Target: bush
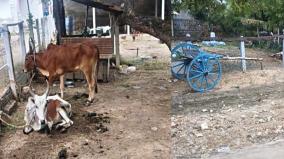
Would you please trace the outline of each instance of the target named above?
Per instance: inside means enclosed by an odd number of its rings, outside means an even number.
[[[253,48],[257,48],[267,50],[271,52],[278,52],[282,51],[282,45],[277,43],[278,42],[268,41],[260,41],[254,40],[256,41],[252,41],[252,43],[251,47]]]

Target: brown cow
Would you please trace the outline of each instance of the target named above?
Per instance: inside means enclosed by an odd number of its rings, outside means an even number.
[[[77,70],[81,70],[85,75],[89,88],[89,94],[88,103],[92,102],[94,98],[94,89],[97,94],[97,77],[98,71],[99,51],[97,47],[89,41],[82,43],[71,44],[57,45],[50,44],[47,50],[34,54],[30,53],[26,55],[24,70],[24,72],[31,71],[36,68],[38,70],[44,75],[48,77],[48,81],[50,86],[52,84],[55,78],[60,77],[60,84],[61,96],[63,99],[64,79],[64,74],[69,72],[73,72]]]

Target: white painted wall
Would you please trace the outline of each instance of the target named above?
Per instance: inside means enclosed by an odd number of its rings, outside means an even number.
[[[12,18],[10,10],[10,7],[9,0],[0,0],[0,19],[8,19]]]
[[[28,13],[27,0],[0,0],[0,19],[5,19],[5,23],[9,23],[21,21],[21,20],[26,21],[28,17]],[[29,0],[30,8],[32,14],[34,19],[41,18],[43,17],[42,5],[41,0]],[[3,23],[3,21],[1,22],[0,20],[0,23]]]
[[[34,19],[41,18],[43,17],[42,5],[41,0],[29,0],[30,8],[30,10],[32,14]],[[22,20],[26,20],[28,17],[28,13],[27,0],[17,0],[19,8],[17,9],[20,11],[19,14],[19,19]]]

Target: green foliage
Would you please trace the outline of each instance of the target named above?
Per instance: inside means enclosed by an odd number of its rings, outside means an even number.
[[[282,51],[282,47],[281,44],[276,43],[278,42],[268,41],[254,41],[253,40],[252,45],[251,47],[253,48],[257,48],[261,49],[275,53]]]
[[[184,9],[189,10],[192,15],[198,19],[209,23],[209,25],[220,26],[225,33],[231,35],[239,35],[241,34],[247,36],[256,35],[257,28],[260,28],[260,30],[264,30],[273,31],[277,28],[284,28],[284,0],[220,0],[172,0],[174,10],[177,11]],[[253,23],[244,23],[244,21],[249,22],[251,21]]]

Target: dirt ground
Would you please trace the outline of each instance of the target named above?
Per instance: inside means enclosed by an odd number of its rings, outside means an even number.
[[[87,85],[77,82],[75,88],[66,88],[65,98],[72,104],[74,115],[72,118],[74,125],[65,133],[60,133],[55,131],[52,135],[47,135],[43,133],[34,132],[29,135],[24,135],[21,130],[8,130],[0,136],[0,158],[56,158],[60,150],[66,148],[67,152],[68,158],[80,158],[84,159],[93,158],[111,159],[124,158],[168,158],[170,155],[170,123],[171,83],[169,83],[170,76],[168,67],[169,63],[170,52],[164,44],[160,44],[158,40],[148,37],[144,37],[134,42],[130,40],[122,40],[121,45],[121,52],[122,56],[127,58],[134,51],[128,49],[134,45],[140,47],[140,54],[153,55],[157,56],[156,60],[145,61],[152,64],[147,66],[160,65],[164,67],[153,67],[160,69],[151,69],[152,67],[147,67],[144,70],[143,64],[139,66],[137,71],[127,75],[116,73],[114,81],[99,84],[99,92],[96,96],[96,102],[88,107],[83,106],[85,98],[71,98],[80,93],[87,92]],[[107,118],[107,122],[100,123],[107,128],[107,132],[102,132],[102,129],[97,129],[97,124],[89,120],[85,117],[87,112],[95,112],[102,115]],[[17,124],[23,124],[24,102],[18,106],[17,112],[13,116]],[[34,84],[34,88],[39,92],[43,92],[45,88],[44,84]],[[58,86],[52,88],[58,91]],[[152,46],[149,48],[145,49],[145,46]]]
[[[242,73],[239,67],[241,63],[235,62],[222,61],[224,70],[221,83],[212,91],[203,94],[197,93],[192,93],[185,82],[181,81],[175,82],[175,89],[172,94],[172,115],[171,120],[172,154],[172,158],[184,159],[191,158],[209,158],[216,155],[218,156],[214,158],[221,158],[222,154],[231,153],[242,148],[246,149],[247,147],[266,143],[283,138],[284,132],[284,71],[281,67],[280,61],[273,59],[263,52],[251,49],[246,49],[247,57],[260,57],[264,58],[264,70],[260,70],[259,63],[250,63],[247,73]],[[221,52],[226,55],[239,49],[235,47],[225,47],[223,48],[215,48],[214,52]],[[222,158],[230,159],[230,155]],[[246,158],[244,155],[236,158]],[[248,155],[251,152],[246,151]]]

